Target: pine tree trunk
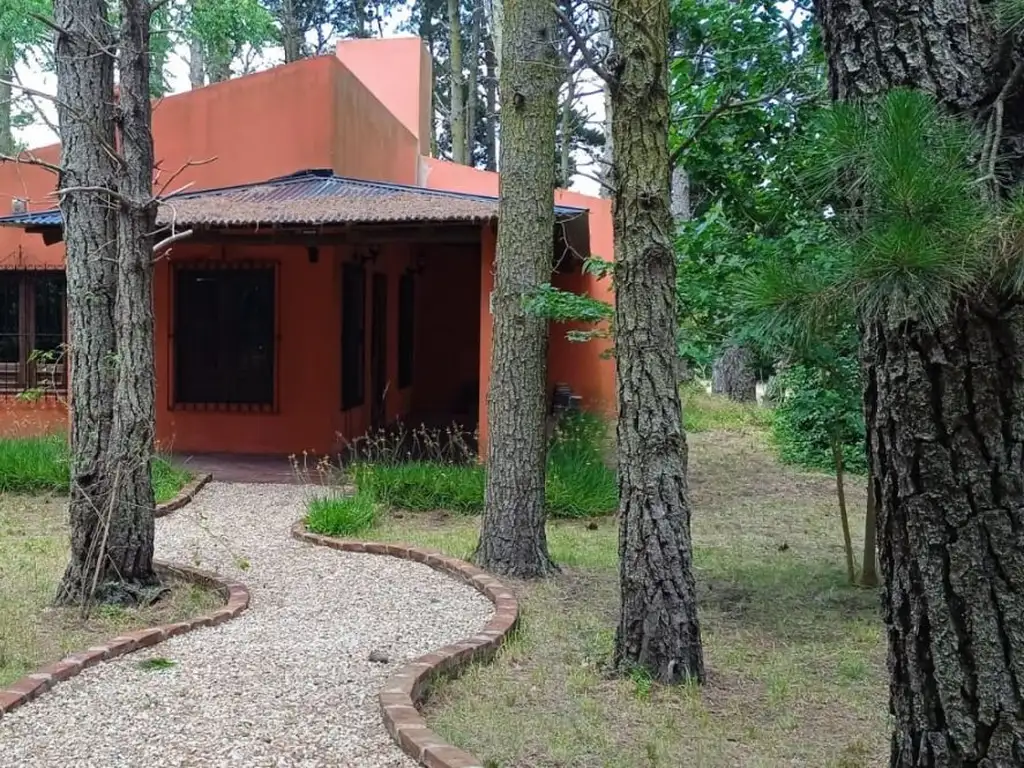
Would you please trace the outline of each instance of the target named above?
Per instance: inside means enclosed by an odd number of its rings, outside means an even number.
[[[882,597],[889,644],[890,705],[894,718],[890,763],[894,768],[999,768],[1024,764],[1024,555],[1019,540],[1024,525],[1024,315],[1018,302],[979,291],[980,298],[960,300],[951,319],[936,329],[912,322],[895,327],[869,317],[863,325],[861,351],[869,458],[877,489],[878,557],[883,580]],[[899,85],[927,89],[951,112],[981,120],[1012,69],[1012,46],[1001,46],[992,27],[992,6],[944,0],[895,0],[885,5],[857,0],[820,0],[816,9],[823,29],[832,95],[839,100],[869,97]],[[1018,86],[1007,101],[1002,149],[1015,165],[1022,138],[1022,96]],[[1020,167],[1008,168],[1008,180],[1020,181]]]
[[[613,198],[615,245],[615,313],[618,405],[617,460],[619,483],[621,609],[613,662],[620,671],[644,668],[659,682],[674,683],[689,679],[702,681],[705,675],[693,569],[686,470],[686,441],[676,380],[676,264],[671,237],[667,45],[669,26],[668,1],[613,0],[611,17],[614,50],[612,94],[612,133],[615,150],[615,194]]]
[[[556,570],[548,554],[545,529],[546,385],[548,321],[525,310],[524,299],[551,279],[554,220],[554,144],[557,114],[557,90],[561,75],[554,39],[556,24],[555,8],[546,0],[525,0],[509,6],[500,81],[502,108],[500,203],[493,309],[493,333],[490,387],[488,395],[488,471],[485,510],[476,558],[483,568],[515,578],[538,578]]]
[[[712,393],[723,395],[731,400],[739,402],[756,402],[756,379],[754,373],[749,350],[741,345],[730,345],[714,363],[712,373]]]
[[[202,41],[193,36],[189,41],[189,71],[190,87],[193,89],[200,88],[205,85],[206,71],[204,48]]]
[[[54,0],[54,21],[69,33],[56,36],[57,109],[62,149],[61,157],[60,202],[64,223],[69,329],[71,482],[69,517],[71,529],[71,558],[56,596],[58,603],[73,604],[89,600],[93,584],[101,579],[109,563],[98,555],[106,539],[103,521],[110,513],[111,479],[107,457],[112,426],[115,359],[114,307],[116,292],[116,199],[95,188],[115,189],[112,33],[107,18],[107,0]]]
[[[495,44],[494,37],[489,37],[485,54],[485,65],[486,81],[485,92],[486,120],[484,132],[485,169],[492,172],[497,170],[497,103],[497,74],[496,57],[494,49]]]
[[[573,109],[575,98],[575,77],[573,72],[568,69],[568,61],[567,65],[566,90],[565,98],[562,104],[561,110],[559,136],[559,172],[558,185],[564,188],[569,188],[572,173],[572,141],[574,133],[573,118]]]
[[[878,520],[885,620],[888,632],[891,705],[895,718],[890,764],[899,768],[1020,765],[1024,750],[1024,592],[1024,553],[1018,541],[1024,527],[1024,385],[1024,341],[1020,316],[1005,324],[993,305],[959,308],[956,319],[936,333],[917,326],[892,328],[876,322],[867,328],[864,351],[868,377],[865,394],[872,466],[879,485]]]
[[[459,0],[448,0],[448,12],[450,43],[450,127],[452,146],[452,162],[466,165],[466,149],[467,145],[465,95],[465,84],[462,59],[462,38]]]
[[[300,27],[296,12],[296,0],[282,0],[280,8],[280,16],[281,34],[285,63],[297,62],[302,56],[303,31]]]
[[[112,432],[108,465],[115,476],[113,510],[107,534],[107,547],[110,570],[106,588],[97,598],[126,603],[145,602],[144,589],[158,583],[152,567],[154,544],[154,495],[151,476],[154,430],[154,346],[152,296],[153,236],[156,212],[152,187],[153,148],[151,126],[151,107],[146,84],[149,78],[149,25],[147,0],[121,0],[121,22],[119,56],[120,147],[124,163],[119,170],[118,187],[123,203],[118,210],[118,283],[115,307],[115,334],[117,353]]]
[[[611,192],[614,187],[614,176],[613,172],[614,152],[612,124],[613,111],[611,84],[606,82],[603,86],[603,106],[604,110],[603,131],[604,140],[598,172],[598,178],[601,183],[599,195],[605,198],[611,197]],[[599,50],[604,50],[611,56],[612,45],[610,9],[604,5],[597,7],[598,26],[603,30],[607,30],[599,35]]]
[[[474,165],[474,154],[476,131],[478,120],[479,88],[479,75],[481,60],[480,52],[483,21],[483,13],[482,0],[474,0],[470,41],[470,50],[466,96],[466,165]]]
[[[14,149],[13,128],[12,88],[9,84],[13,79],[13,48],[8,41],[0,39],[0,155],[11,155]]]
[[[866,587],[878,587],[876,540],[877,535],[876,516],[876,490],[874,480],[869,469],[867,484],[863,559],[860,583]]]

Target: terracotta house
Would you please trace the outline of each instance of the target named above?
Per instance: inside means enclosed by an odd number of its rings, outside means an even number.
[[[490,300],[497,220],[498,175],[430,158],[431,61],[418,38],[343,41],[334,55],[310,59],[163,99],[154,106],[155,185],[158,190],[182,167],[158,213],[166,233],[193,230],[155,264],[157,437],[162,447],[185,453],[279,454],[334,451],[346,440],[397,420],[443,424],[456,421],[485,435],[491,331]],[[28,434],[61,427],[66,419],[67,376],[61,362],[32,352],[59,349],[66,339],[61,219],[54,207],[54,175],[34,165],[0,164],[0,430],[0,434]],[[581,255],[613,255],[609,201],[558,190],[552,243],[553,283],[606,298],[608,287],[580,270]],[[570,343],[562,326],[552,327],[549,383],[567,383],[587,409],[611,410],[614,404],[614,369],[599,342]],[[58,162],[58,145],[32,150],[39,159]],[[45,395],[29,400],[19,394],[32,387]]]

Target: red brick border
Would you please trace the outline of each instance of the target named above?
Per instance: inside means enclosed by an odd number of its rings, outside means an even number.
[[[495,614],[482,631],[466,639],[427,654],[407,663],[389,677],[379,695],[382,718],[388,732],[404,752],[427,768],[483,768],[483,763],[477,758],[447,743],[428,727],[418,708],[428,694],[430,685],[439,678],[455,676],[472,662],[489,662],[517,625],[519,618],[519,607],[515,594],[500,581],[485,571],[459,559],[446,556],[437,551],[401,545],[338,539],[309,532],[302,520],[292,526],[292,536],[298,540],[342,551],[389,555],[426,564],[471,586],[491,600],[495,607]]]
[[[16,681],[0,691],[0,717],[34,699],[57,684],[76,676],[86,669],[100,662],[155,645],[166,639],[206,626],[215,626],[237,616],[248,607],[250,595],[247,587],[240,582],[222,579],[215,574],[188,566],[177,565],[156,561],[153,568],[160,574],[216,590],[225,599],[225,606],[210,613],[186,621],[140,629],[114,638],[101,645],[91,647],[84,651],[71,654],[62,660],[48,664]],[[153,517],[162,517],[188,504],[203,486],[212,479],[212,475],[206,473],[195,476],[173,499],[157,505]]]
[[[183,507],[192,501],[197,493],[209,482],[212,480],[212,474],[208,473],[202,473],[197,475],[188,483],[183,487],[175,497],[165,502],[157,504],[154,513],[154,518],[159,518],[167,515]]]

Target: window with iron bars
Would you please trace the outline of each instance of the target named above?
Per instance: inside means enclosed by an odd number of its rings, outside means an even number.
[[[20,393],[33,392],[41,396],[61,396],[67,393],[67,370],[65,350],[67,319],[65,274],[57,271],[0,271],[0,393]]]

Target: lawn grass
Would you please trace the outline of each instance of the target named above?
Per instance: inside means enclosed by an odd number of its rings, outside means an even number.
[[[783,467],[771,456],[757,413],[727,405],[717,414],[718,398],[708,398],[693,417],[705,424],[728,425],[731,430],[711,429],[690,435],[690,476],[696,563],[703,634],[709,678],[705,687],[662,688],[639,676],[623,679],[607,675],[617,616],[617,526],[614,519],[550,522],[547,536],[553,556],[564,568],[559,576],[537,584],[515,584],[523,610],[523,629],[491,665],[474,667],[457,680],[440,685],[425,707],[429,723],[445,738],[477,755],[490,768],[673,768],[684,765],[700,768],[806,766],[810,768],[863,768],[887,765],[888,727],[884,637],[876,592],[845,584],[842,543],[831,478]],[[392,512],[364,536],[378,540],[413,542],[465,558],[472,554],[480,521],[446,513]],[[864,492],[859,478],[852,478],[848,493],[855,531],[862,536]]]
[[[185,583],[174,584],[170,595],[155,606],[141,611],[101,606],[88,618],[83,620],[75,609],[55,609],[49,607],[66,564],[70,547],[66,517],[66,499],[56,495],[22,495],[0,492],[0,688],[42,665],[130,630],[158,624],[171,623],[205,612],[222,604],[222,599],[209,590]]]
[[[0,439],[0,493],[13,493],[68,492],[70,484],[69,467],[69,454],[66,437],[60,433],[41,437]],[[156,502],[167,501],[175,496],[193,476],[189,471],[173,464],[168,459],[156,456],[152,464],[152,474]]]
[[[771,426],[772,410],[754,403],[739,403],[708,393],[703,384],[699,382],[691,382],[680,388],[684,423],[687,432],[701,432],[719,430],[735,431],[746,430],[760,431]]]

